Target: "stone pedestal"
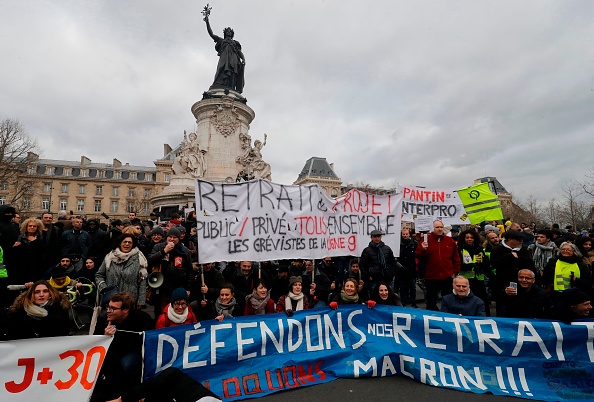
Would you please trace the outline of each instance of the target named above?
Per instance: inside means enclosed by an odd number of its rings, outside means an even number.
[[[197,126],[196,133],[200,149],[205,151],[203,155],[206,161],[206,172],[200,179],[216,182],[235,182],[238,173],[247,168],[246,173],[268,172],[270,178],[270,166],[261,160],[262,143],[252,146],[249,132],[250,124],[255,117],[255,112],[246,105],[246,99],[240,94],[232,90],[214,89],[204,93],[203,99],[193,104],[191,110],[196,120]],[[169,186],[159,195],[152,198],[150,202],[157,207],[167,207],[170,211],[175,205],[180,209],[184,206],[192,206],[195,201],[194,190],[194,177],[189,173],[172,175]],[[263,164],[267,166],[267,170],[263,168]]]
[[[212,90],[205,93],[205,99],[196,102],[191,109],[197,124],[197,134],[201,149],[206,149],[207,170],[203,179],[215,182],[235,182],[237,175],[242,169],[242,165],[235,160],[244,153],[240,134],[248,134],[251,123],[255,117],[255,112],[244,103],[245,99],[240,94],[233,91]]]

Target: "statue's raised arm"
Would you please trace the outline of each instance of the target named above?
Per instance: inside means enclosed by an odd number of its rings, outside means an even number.
[[[245,58],[239,42],[234,40],[234,32],[229,26],[223,30],[224,35],[223,39],[214,34],[209,23],[209,17],[211,9],[207,3],[202,12],[209,36],[215,41],[215,49],[219,55],[219,60],[213,83],[209,89],[229,89],[241,93],[243,92]]]

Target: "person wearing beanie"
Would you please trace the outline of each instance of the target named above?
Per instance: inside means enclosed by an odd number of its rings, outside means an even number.
[[[173,326],[196,323],[197,319],[188,302],[188,294],[184,288],[175,288],[171,295],[170,302],[164,309],[162,313],[157,320],[155,328],[159,329]]]
[[[155,312],[162,311],[170,301],[171,295],[176,288],[183,287],[189,293],[192,287],[194,279],[194,275],[190,252],[180,241],[180,231],[176,228],[170,228],[167,233],[166,242],[156,244],[148,258],[149,268],[150,273],[153,268],[160,267],[164,279],[163,283],[159,288],[158,295],[149,301],[155,305]],[[157,294],[157,292],[152,292],[152,294]]]
[[[303,292],[302,285],[302,276],[293,276],[289,278],[289,286],[287,294],[280,297],[277,302],[276,309],[277,312],[285,312],[290,317],[293,315],[294,311],[300,311],[311,307],[308,296]]]
[[[504,233],[499,246],[494,247],[490,254],[491,268],[496,272],[495,279],[489,283],[496,301],[497,316],[506,316],[505,307],[506,303],[505,288],[509,286],[510,282],[517,282],[518,272],[522,269],[527,269],[536,273],[533,261],[527,248],[523,247],[524,234],[519,231],[509,230]]]
[[[560,296],[556,307],[553,311],[553,319],[562,321],[568,324],[575,320],[588,318],[592,309],[590,298],[587,293],[577,288],[571,288],[562,292]]]

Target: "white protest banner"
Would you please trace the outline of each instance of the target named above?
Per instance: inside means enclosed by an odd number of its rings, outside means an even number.
[[[411,186],[404,186],[399,183],[397,193],[402,194],[402,220],[408,222],[414,222],[417,217],[422,216],[431,216],[433,220],[437,219],[441,219],[443,223],[452,225],[457,224],[469,224],[463,205],[457,194],[454,190],[430,189]]]
[[[240,183],[213,183],[196,179],[196,195],[197,225],[200,263],[247,260],[258,261],[297,258],[322,258],[328,256],[360,255],[369,242],[371,230],[382,230],[385,234],[382,239],[398,255],[400,240],[400,208],[401,196],[395,194],[380,196],[353,190],[335,199],[328,197],[318,185],[299,186],[276,184],[261,179]]]
[[[98,374],[109,346],[113,338],[106,336],[70,336],[0,342],[0,401],[5,402],[39,401],[48,402],[81,401],[89,400]]]

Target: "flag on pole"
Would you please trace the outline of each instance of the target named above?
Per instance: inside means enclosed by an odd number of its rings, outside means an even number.
[[[462,202],[467,215],[471,224],[477,224],[486,221],[503,219],[503,215],[498,196],[490,190],[488,183],[480,183],[472,186],[457,190],[458,195]]]

